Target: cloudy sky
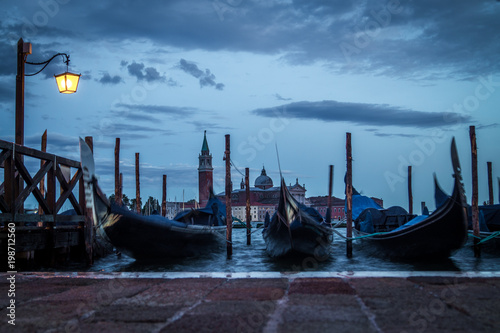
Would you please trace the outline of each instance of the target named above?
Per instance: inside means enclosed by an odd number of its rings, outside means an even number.
[[[83,74],[77,94],[65,95],[57,93],[53,76],[65,70],[65,66],[58,57],[39,75],[26,78],[25,118],[25,145],[39,148],[41,134],[47,129],[49,152],[79,160],[78,137],[93,136],[97,169],[103,189],[109,195],[114,190],[113,165],[115,137],[121,138],[121,170],[124,174],[124,192],[133,198],[135,191],[134,157],[140,152],[141,172],[141,195],[161,198],[162,174],[168,175],[168,199],[198,198],[197,177],[198,158],[205,129],[213,158],[215,191],[224,191],[224,134],[231,134],[233,182],[238,187],[245,167],[250,167],[251,184],[264,166],[277,185],[279,181],[277,146],[285,182],[305,184],[308,196],[327,194],[328,165],[335,165],[334,195],[344,197],[343,179],[346,169],[345,148],[346,132],[352,133],[354,187],[366,194],[383,198],[386,206],[397,205],[407,206],[407,166],[412,164],[414,207],[423,201],[434,209],[432,174],[436,173],[443,187],[451,193],[452,184],[449,148],[452,136],[456,136],[468,200],[471,195],[471,167],[469,126],[476,126],[479,159],[480,203],[487,199],[486,161],[493,161],[493,177],[500,177],[500,33],[500,2],[494,0],[468,1],[464,0],[420,1],[400,0],[362,1],[326,0],[225,0],[159,1],[103,0],[90,3],[71,0],[50,0],[32,1],[2,0],[0,7],[0,140],[14,141],[16,43],[20,37],[33,44],[33,52],[26,60],[35,62],[46,60],[59,51],[71,54],[70,71]],[[26,64],[26,73],[34,73],[39,67]],[[495,202],[499,191],[495,183]]]

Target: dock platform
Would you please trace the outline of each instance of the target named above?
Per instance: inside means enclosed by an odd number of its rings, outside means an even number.
[[[23,273],[15,274],[15,328],[8,323],[8,297],[0,297],[0,332],[213,332],[440,332],[500,332],[500,273],[442,273],[438,272],[382,273],[346,273],[292,274],[270,273]],[[1,273],[0,288],[5,296],[9,287],[8,274]]]

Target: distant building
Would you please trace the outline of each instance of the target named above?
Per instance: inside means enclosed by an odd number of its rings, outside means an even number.
[[[167,202],[166,205],[166,218],[170,219],[172,220],[181,210],[182,212],[182,202]]]
[[[264,166],[260,174],[255,180],[254,187],[250,187],[250,213],[252,221],[264,221],[266,212],[271,216],[275,213],[279,201],[280,193],[280,187],[275,187],[272,179],[268,176]],[[187,203],[177,202],[167,203],[167,217],[172,218],[179,212],[185,209],[195,209],[201,207],[205,207],[208,201],[210,188],[213,186],[213,177],[212,156],[209,149],[205,130],[201,151],[199,155],[199,165],[198,169],[199,181],[199,204],[193,200]],[[318,196],[306,198],[306,189],[305,184],[300,185],[297,178],[295,184],[291,184],[287,186],[289,191],[298,202],[316,209],[323,217],[326,217],[328,200],[328,196]],[[242,178],[239,189],[232,190],[231,195],[231,201],[232,215],[236,218],[246,222],[246,192],[244,182]],[[332,197],[332,209],[331,216],[332,220],[341,220],[345,218],[345,203],[344,199]],[[225,191],[215,195],[225,204]],[[383,200],[378,198],[371,198],[376,202],[383,207]]]
[[[210,153],[206,137],[206,130],[204,133],[204,138],[201,150],[199,157],[199,166],[198,170],[199,180],[199,204],[201,207],[205,207],[208,201],[209,197],[209,192],[210,188],[213,188],[213,177],[212,156]]]
[[[307,205],[317,210],[322,216],[326,218],[327,211],[328,205],[328,196],[318,196],[312,197],[307,198]],[[345,217],[345,199],[342,199],[332,196],[332,206],[331,217],[332,221],[339,220],[343,220]],[[383,200],[381,199],[372,197],[373,200],[383,208]]]
[[[264,166],[261,173],[256,179],[254,183],[254,187],[250,187],[250,203],[251,221],[264,221],[266,212],[271,216],[273,215],[277,208],[280,195],[280,187],[274,187],[272,179],[268,176]],[[239,189],[233,190],[231,194],[231,206],[233,216],[243,221],[246,221],[246,192],[244,182],[242,178]],[[301,203],[305,204],[305,183],[303,186],[299,184],[297,179],[294,185],[287,186],[290,192],[295,199]],[[217,195],[221,201],[225,202],[225,193],[223,192]]]
[[[322,216],[326,218],[328,203],[328,196],[316,196],[307,198],[307,205],[317,210]],[[345,200],[332,196],[332,208],[331,217],[332,221],[337,220],[341,220],[345,218]]]

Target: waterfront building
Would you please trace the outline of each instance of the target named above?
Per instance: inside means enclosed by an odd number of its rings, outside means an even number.
[[[264,221],[266,212],[271,216],[273,215],[277,208],[280,195],[280,187],[275,187],[272,178],[268,176],[264,166],[259,176],[255,179],[254,186],[250,188],[250,201],[251,221]],[[242,178],[239,189],[236,189],[231,192],[231,206],[233,216],[243,221],[246,221],[246,191],[244,182]],[[290,192],[298,202],[305,204],[305,195],[306,191],[305,184],[301,186],[296,178],[296,184],[287,186]],[[224,203],[225,197],[225,193],[223,192],[217,195]]]
[[[328,196],[316,196],[314,197],[310,197],[306,199],[307,201],[306,205],[315,209],[324,217],[326,218],[327,211],[328,205]],[[346,216],[345,215],[345,199],[338,198],[332,195],[332,203],[331,220],[334,221],[344,220]],[[372,197],[373,200],[383,208],[383,200],[379,198]]]
[[[250,213],[252,221],[264,221],[267,212],[271,217],[276,211],[280,195],[280,186],[275,186],[272,178],[268,176],[265,167],[263,166],[261,173],[254,181],[254,186],[250,188]],[[213,184],[213,177],[212,156],[209,149],[205,130],[201,151],[199,155],[199,165],[198,169],[199,181],[199,205],[195,204],[185,204],[183,208],[190,209],[201,207],[205,207],[209,197],[209,191]],[[300,185],[297,177],[295,184],[290,183],[287,187],[292,196],[300,203],[316,209],[324,217],[326,217],[328,196],[318,196],[306,198],[306,188],[305,184]],[[232,215],[236,218],[242,221],[246,221],[246,193],[244,181],[242,178],[239,188],[231,191],[231,203]],[[331,217],[333,221],[345,219],[345,200],[333,196]],[[176,203],[166,210],[175,215],[178,211],[182,210],[182,204]],[[225,204],[225,192],[221,192],[216,195]],[[383,200],[378,198],[372,198],[381,206],[383,207]]]

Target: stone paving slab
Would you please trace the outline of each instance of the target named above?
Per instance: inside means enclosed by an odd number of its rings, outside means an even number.
[[[420,276],[413,274],[406,277],[361,276],[314,277],[287,275],[263,278],[226,276],[191,278],[169,278],[165,275],[159,278],[133,278],[102,274],[98,276],[74,275],[64,276],[22,273],[16,274],[15,326],[8,324],[9,305],[7,275],[2,273],[0,277],[0,332],[243,332],[351,332],[500,332],[500,277],[457,277],[452,275]]]

